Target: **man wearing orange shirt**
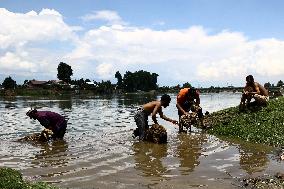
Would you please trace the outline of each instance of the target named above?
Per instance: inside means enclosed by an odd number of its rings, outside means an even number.
[[[187,114],[190,112],[188,111],[196,112],[201,122],[203,128],[204,124],[203,123],[203,116],[202,109],[200,106],[200,101],[199,92],[193,87],[191,88],[185,88],[181,89],[177,97],[177,102],[176,106],[178,110],[178,114],[180,119],[182,115]],[[180,123],[179,128],[179,132],[183,132],[183,128]]]

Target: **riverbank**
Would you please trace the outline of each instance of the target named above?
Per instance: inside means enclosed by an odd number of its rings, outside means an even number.
[[[20,172],[16,170],[9,168],[0,168],[0,188],[3,189],[59,189],[59,188],[49,185],[43,182],[37,182],[33,183],[26,181],[24,181],[22,176]]]
[[[248,110],[244,112],[239,111],[238,107],[234,107],[215,112],[207,116],[206,115],[205,123],[210,126],[209,133],[214,135],[235,138],[239,138],[246,141],[265,144],[278,147],[280,146],[284,146],[284,113],[284,97],[280,97],[269,101],[268,106],[257,110]]]

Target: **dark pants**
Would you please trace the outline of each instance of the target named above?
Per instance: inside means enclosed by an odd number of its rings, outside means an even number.
[[[202,112],[202,108],[201,107],[194,104],[194,102],[186,102],[180,106],[187,112],[192,111],[192,112],[196,112],[199,119],[202,119],[203,117],[204,116]],[[179,110],[178,109],[179,120],[179,124],[180,122],[181,123],[181,116],[184,114]],[[183,132],[183,126],[180,124],[179,125],[179,132]]]
[[[134,119],[138,128],[134,131],[134,137],[139,136],[139,140],[144,140],[145,134],[145,132],[148,128],[149,130],[148,121],[148,114],[142,109],[138,109],[134,117]]]
[[[57,128],[54,132],[53,130],[54,134],[52,136],[52,138],[63,138],[65,134],[67,126],[67,122],[68,121],[64,120],[63,121],[57,124],[56,127]]]

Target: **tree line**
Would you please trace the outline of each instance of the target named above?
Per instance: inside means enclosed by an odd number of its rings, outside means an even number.
[[[73,71],[71,66],[63,62],[60,62],[57,68],[57,78],[62,81],[68,84],[68,85],[75,86],[75,89],[93,89],[100,93],[110,93],[115,90],[119,90],[123,92],[145,91],[156,90],[158,87],[157,82],[158,74],[149,72],[142,70],[133,72],[127,71],[122,78],[121,72],[117,71],[114,76],[117,80],[117,84],[111,84],[110,80],[98,82],[94,81],[90,84],[91,80],[82,78],[77,80],[77,79],[72,80],[71,77],[73,75]],[[1,86],[5,89],[14,89],[18,87],[15,80],[10,77],[5,78]],[[24,84],[27,84],[29,80],[25,80]]]
[[[178,89],[186,87],[191,87],[190,83],[187,82],[182,85],[183,86],[179,85],[171,87],[168,86],[158,87],[157,82],[159,74],[155,73],[151,73],[147,71],[141,70],[133,72],[128,71],[122,76],[118,70],[114,76],[117,80],[117,84],[111,84],[110,80],[104,81],[99,82],[93,81],[93,85],[88,84],[91,80],[82,78],[78,80],[72,80],[71,77],[73,73],[71,66],[63,62],[60,62],[57,68],[57,78],[62,81],[70,85],[74,85],[78,89],[94,89],[100,93],[110,93],[115,90],[118,90],[124,92],[148,91],[155,90],[160,89],[158,90],[165,91],[174,89]],[[13,89],[17,88],[16,81],[9,76],[4,79],[2,84],[2,88],[7,89]],[[268,82],[263,85],[267,88],[276,87],[284,87],[284,82],[281,80],[279,80],[276,85],[272,84]],[[29,80],[25,80],[25,85]]]

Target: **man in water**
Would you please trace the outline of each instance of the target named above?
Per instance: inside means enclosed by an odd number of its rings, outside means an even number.
[[[177,102],[176,106],[178,110],[179,119],[180,123],[181,123],[181,116],[184,115],[189,114],[189,111],[195,112],[201,122],[201,126],[204,127],[203,120],[204,115],[203,117],[202,109],[200,106],[200,101],[199,92],[193,87],[191,88],[184,88],[180,90],[177,96]],[[182,124],[180,124],[179,125],[179,132],[184,132]]]
[[[134,137],[139,136],[139,140],[143,140],[145,136],[145,132],[148,128],[149,130],[148,121],[148,117],[151,113],[152,115],[152,119],[155,124],[158,124],[156,116],[157,112],[159,114],[161,118],[165,120],[174,123],[172,124],[177,124],[178,122],[165,116],[162,111],[162,107],[166,108],[169,104],[171,100],[170,96],[166,94],[162,95],[162,96],[160,101],[153,101],[143,105],[142,107],[138,109],[134,117],[138,129],[134,131]]]
[[[57,113],[49,111],[38,111],[36,109],[30,110],[25,114],[30,117],[30,119],[38,120],[42,126],[43,126],[50,131],[49,134],[51,134],[53,139],[60,138],[58,139],[62,139],[63,138],[66,131],[67,123],[67,122],[64,117],[60,115]]]
[[[256,105],[258,106],[267,105],[268,99],[269,101],[269,95],[267,90],[262,85],[257,82],[255,82],[253,77],[252,75],[248,75],[246,78],[246,85],[245,85],[241,99],[240,106],[240,110],[242,110],[250,105]],[[251,99],[253,99],[255,100],[254,104],[251,103]]]

